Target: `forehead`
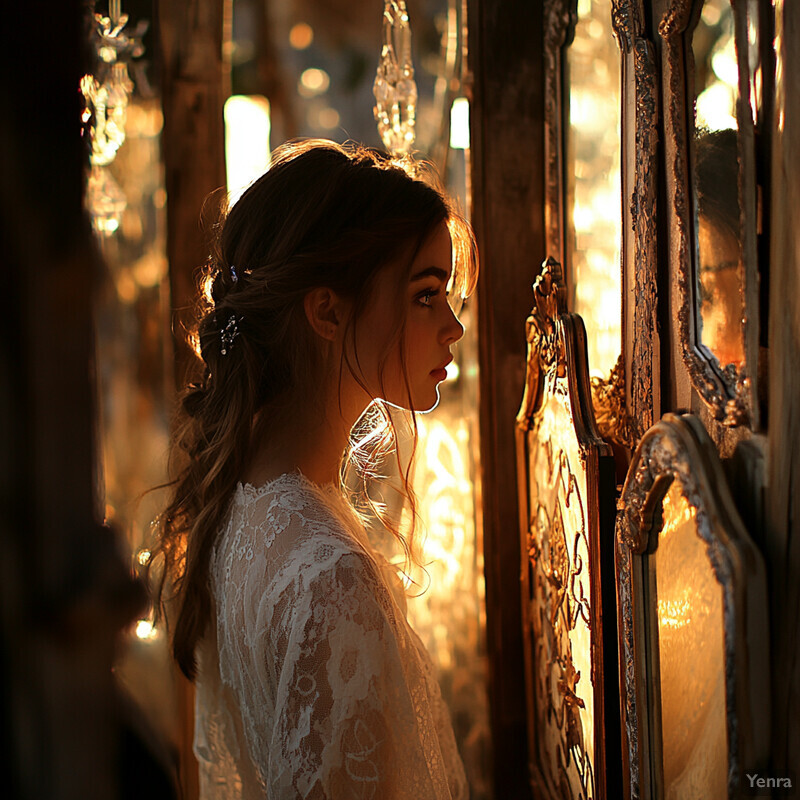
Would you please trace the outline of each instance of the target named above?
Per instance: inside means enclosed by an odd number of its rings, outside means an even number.
[[[421,245],[412,263],[409,276],[412,281],[431,275],[445,280],[449,279],[452,269],[452,243],[450,233],[446,224],[442,221]]]

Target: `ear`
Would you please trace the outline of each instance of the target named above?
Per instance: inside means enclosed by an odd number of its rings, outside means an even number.
[[[330,288],[324,287],[319,287],[308,292],[304,298],[304,308],[309,324],[314,331],[325,340],[331,341],[335,340],[343,325],[346,315],[348,305],[344,298]]]

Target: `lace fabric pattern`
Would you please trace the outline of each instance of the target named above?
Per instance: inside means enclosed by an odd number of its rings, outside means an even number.
[[[406,621],[402,587],[388,564],[371,549],[361,525],[335,490],[318,487],[298,473],[288,473],[260,487],[239,484],[212,560],[211,579],[216,621],[198,648],[199,675],[197,688],[194,750],[199,763],[202,800],[311,799],[414,798],[418,800],[462,800],[469,796],[449,717],[428,654]]]

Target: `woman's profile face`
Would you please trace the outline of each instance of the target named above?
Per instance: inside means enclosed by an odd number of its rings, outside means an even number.
[[[445,367],[452,360],[451,346],[461,338],[464,330],[448,301],[447,292],[452,270],[452,243],[447,226],[443,221],[420,247],[409,270],[405,263],[389,265],[378,275],[375,288],[365,310],[357,321],[355,340],[355,357],[350,353],[350,360],[360,372],[370,396],[381,398],[394,405],[418,411],[426,411],[435,407],[439,401],[438,386],[446,378]],[[405,320],[402,339],[398,340],[396,327]]]

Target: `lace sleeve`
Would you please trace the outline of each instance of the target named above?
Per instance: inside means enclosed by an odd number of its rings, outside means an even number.
[[[278,682],[275,724],[264,770],[277,796],[298,796],[306,798],[451,798],[431,709],[431,703],[416,649],[396,616],[396,609],[367,557],[347,553],[311,583],[306,601],[297,603]]]

